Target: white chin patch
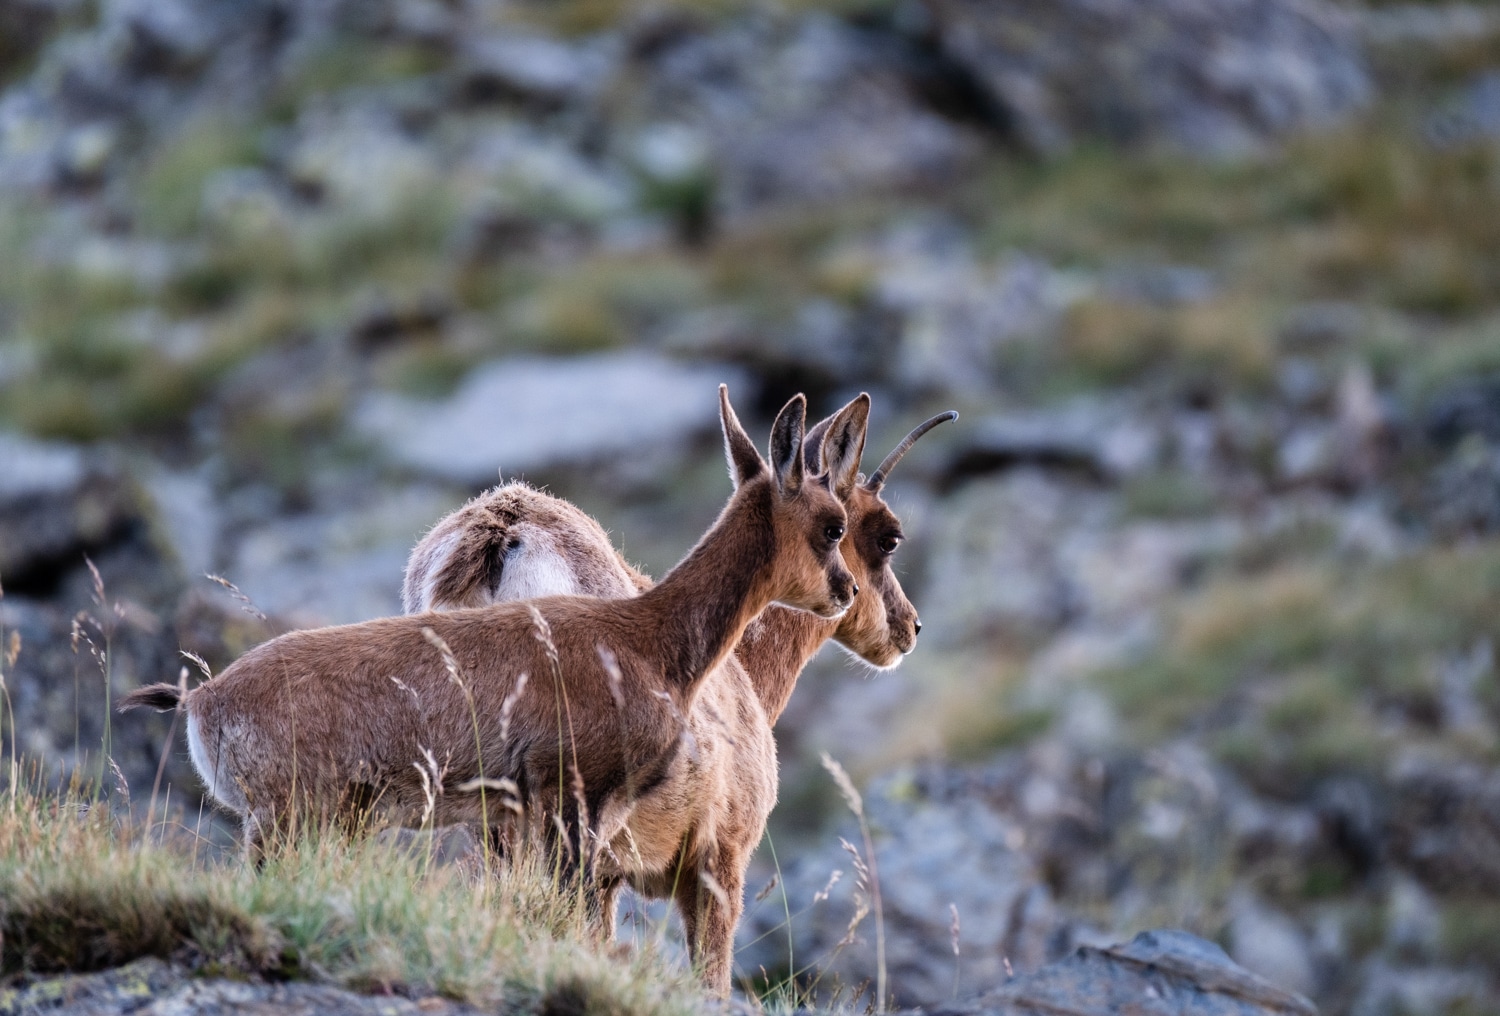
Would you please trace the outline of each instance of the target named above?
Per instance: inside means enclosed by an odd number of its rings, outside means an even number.
[[[581,590],[573,571],[559,551],[551,534],[537,526],[521,522],[510,529],[516,541],[506,554],[494,595],[497,602],[520,600],[556,595],[579,595]]]

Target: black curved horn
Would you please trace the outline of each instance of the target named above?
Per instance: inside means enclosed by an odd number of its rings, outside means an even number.
[[[882,462],[879,466],[869,477],[865,486],[871,490],[878,490],[884,483],[889,473],[915,442],[929,431],[942,423],[957,419],[959,415],[956,411],[948,411],[930,418],[912,430]]]

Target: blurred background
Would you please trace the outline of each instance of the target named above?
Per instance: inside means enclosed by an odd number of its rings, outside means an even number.
[[[182,647],[220,667],[276,630],[397,613],[404,556],[429,525],[505,471],[574,499],[602,521],[626,556],[659,576],[694,542],[728,496],[713,391],[725,379],[754,433],[798,390],[821,417],[862,389],[874,396],[870,463],[933,411],[964,413],[915,447],[886,489],[908,532],[897,569],[925,624],[918,650],[897,671],[873,676],[830,647],[811,665],[779,727],[784,789],[772,830],[786,888],[751,906],[740,966],[784,970],[791,945],[855,981],[870,969],[870,929],[841,951],[852,876],[819,905],[850,816],[817,758],[827,750],[864,786],[879,853],[893,988],[908,1003],[970,993],[1088,943],[1163,925],[1189,928],[1335,1015],[1500,1011],[1500,538],[1500,4],[1324,0],[0,0],[0,622],[23,641],[8,678],[21,750],[63,773],[102,745],[106,698],[178,674]],[[131,716],[113,723],[110,748],[139,800],[156,779],[168,718]],[[179,736],[162,772],[173,801],[196,813],[198,788]],[[263,622],[205,573],[223,575],[269,617]],[[108,653],[109,696],[90,645]]]

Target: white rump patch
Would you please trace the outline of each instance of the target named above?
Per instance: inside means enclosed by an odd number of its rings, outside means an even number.
[[[496,602],[530,599],[554,595],[581,595],[582,591],[577,578],[565,557],[561,554],[553,537],[547,530],[529,523],[518,523],[510,528],[516,542],[505,555],[500,582],[493,593]]]
[[[201,730],[199,718],[189,712],[187,724],[187,735],[191,760],[210,796],[235,813],[244,814],[248,811],[248,803],[241,789],[228,769],[223,754],[206,743]],[[244,731],[221,730],[216,732],[216,739],[220,745],[232,744],[234,736],[243,736]]]

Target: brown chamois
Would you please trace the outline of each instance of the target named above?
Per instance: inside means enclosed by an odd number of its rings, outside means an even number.
[[[832,621],[772,604],[747,629],[733,657],[708,678],[686,721],[700,756],[691,766],[681,756],[662,785],[637,799],[623,832],[597,867],[603,934],[613,934],[615,898],[623,881],[649,897],[676,898],[693,956],[711,989],[727,994],[732,974],[733,936],[742,907],[745,866],[760,840],[777,792],[777,761],[771,726],[783,711],[803,667],[830,636],[868,664],[885,670],[913,649],[920,623],[891,568],[891,557],[902,537],[899,523],[879,494],[885,478],[916,438],[957,414],[942,414],[916,428],[867,480],[856,474],[864,441],[869,399],[864,395],[807,432],[805,468],[827,472],[849,515],[848,533],[840,549],[861,591],[844,617]],[[571,503],[513,481],[479,496],[441,520],[413,550],[406,571],[407,609],[461,609],[503,600],[506,589],[542,581],[599,596],[631,597],[650,582],[621,558],[596,522]]]
[[[211,796],[242,817],[247,856],[258,861],[269,837],[297,818],[331,816],[349,820],[373,806],[389,822],[507,827],[504,794],[484,787],[503,782],[525,808],[528,828],[541,829],[560,856],[588,863],[600,830],[630,812],[624,797],[649,791],[668,777],[679,754],[691,750],[683,726],[706,677],[726,658],[750,621],[773,600],[829,618],[842,617],[858,590],[838,551],[847,516],[825,477],[809,476],[803,465],[805,401],[799,394],[784,407],[772,427],[769,466],[743,430],[721,385],[721,417],[735,492],[713,526],[658,586],[632,600],[563,596],[288,633],[252,649],[220,674],[184,695],[173,685],[154,685],[126,695],[120,707],[185,708],[191,757]],[[434,769],[441,790],[431,797],[423,788]],[[559,825],[567,841],[551,836]]]

